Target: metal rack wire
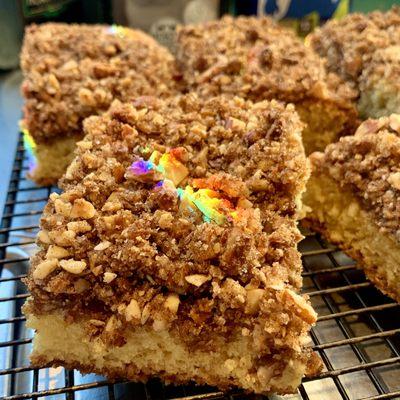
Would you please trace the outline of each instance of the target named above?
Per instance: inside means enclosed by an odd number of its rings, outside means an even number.
[[[311,232],[305,232],[305,238],[300,246],[303,256],[304,274],[304,292],[308,293],[319,316],[318,322],[311,334],[314,349],[318,351],[325,364],[324,372],[316,378],[304,380],[297,395],[289,396],[290,399],[400,399],[400,306],[376,290],[349,258]],[[223,393],[212,388],[190,385],[182,387],[166,386],[157,380],[144,384],[126,382],[110,383],[95,375],[83,376],[76,371],[70,371],[59,368],[34,369],[30,367],[28,357],[33,333],[25,327],[25,319],[21,312],[21,307],[27,295],[21,280],[26,274],[30,254],[34,248],[34,240],[42,208],[53,188],[39,188],[26,179],[27,161],[20,141],[16,155],[3,216],[0,227],[0,397],[7,400],[47,398],[45,399],[136,399],[141,400],[170,399],[201,400],[221,398],[246,398],[242,392]]]

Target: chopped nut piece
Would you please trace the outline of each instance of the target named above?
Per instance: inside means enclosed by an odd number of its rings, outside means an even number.
[[[76,159],[74,159],[68,167],[65,173],[65,178],[68,179],[73,179],[74,175],[78,170],[78,163]]]
[[[172,226],[173,218],[172,214],[168,212],[163,212],[160,217],[159,220],[159,224],[161,228],[166,229],[171,227]]]
[[[186,276],[185,279],[187,282],[195,286],[199,287],[205,283],[207,281],[211,279],[209,276],[200,274],[194,274],[192,275]]]
[[[70,259],[66,260],[61,260],[60,262],[60,266],[65,270],[70,273],[75,274],[79,274],[83,272],[86,267],[86,262],[82,261],[72,260],[74,259]]]
[[[109,283],[113,281],[117,276],[117,274],[110,272],[105,272],[104,275],[103,280],[105,283]]]
[[[88,219],[93,218],[96,213],[96,211],[93,205],[89,202],[83,199],[76,199],[73,205],[70,216],[72,218],[81,218]]]
[[[286,288],[284,292],[287,297],[287,298],[291,299],[296,306],[298,311],[301,316],[307,323],[312,324],[316,322],[317,316],[316,312],[314,310],[311,305],[307,302],[303,296],[299,295],[292,290]]]
[[[247,291],[246,313],[250,314],[254,314],[258,311],[259,307],[259,304],[263,296],[265,291],[262,289],[251,289]]]
[[[50,245],[46,254],[46,258],[50,259],[52,258],[61,259],[69,256],[70,254],[68,250],[62,247],[54,245]]]
[[[34,268],[33,275],[32,275],[34,280],[40,280],[45,278],[58,267],[58,260],[56,259],[50,259],[52,260],[47,260],[43,261]]]
[[[105,331],[108,332],[112,332],[116,329],[118,325],[118,321],[115,315],[112,315],[108,320],[106,324]]]
[[[263,385],[267,385],[270,381],[274,374],[274,370],[273,365],[269,367],[262,366],[258,368],[257,372],[257,376],[260,381]]]
[[[387,179],[388,181],[395,189],[400,190],[400,172],[395,172],[397,173],[392,173]]]
[[[232,118],[231,116],[230,120],[231,122],[231,126],[232,130],[241,131],[243,131],[246,127],[246,123],[236,118]]]
[[[400,132],[400,114],[391,114],[389,117],[389,124],[390,128],[397,132]]]
[[[40,243],[49,244],[51,243],[51,240],[47,231],[43,230],[42,230],[40,231],[39,232],[37,238]]]
[[[236,361],[233,359],[227,359],[224,364],[228,370],[229,371],[231,372],[232,371],[237,367],[237,361]]]
[[[169,294],[167,298],[164,303],[164,307],[168,308],[172,313],[176,314],[178,310],[180,302],[179,296],[178,295],[173,293],[174,294]]]
[[[141,318],[141,324],[144,325],[147,321],[150,316],[150,307],[147,303],[143,309],[143,310]]]
[[[102,241],[104,242],[101,242],[94,247],[94,250],[99,251],[104,250],[111,246],[111,242],[107,241]]]
[[[71,231],[67,230],[62,232],[54,231],[50,232],[50,236],[53,241],[58,245],[62,247],[65,246],[69,246],[73,244],[73,240],[75,239],[76,235],[75,231]]]
[[[69,217],[70,213],[71,213],[72,205],[68,203],[67,203],[62,200],[58,198],[54,202],[55,209],[57,213],[62,215],[66,217]]]
[[[104,326],[105,324],[105,322],[100,320],[95,319],[91,319],[90,318],[89,323],[95,326]]]
[[[51,201],[52,200],[54,202],[56,202],[54,201],[60,197],[60,195],[58,193],[54,192],[52,192],[49,197]]]
[[[82,233],[91,231],[92,228],[90,224],[86,221],[72,221],[74,222],[69,222],[67,225],[68,230],[70,230],[77,233]]]
[[[126,306],[125,312],[125,316],[127,321],[130,321],[134,319],[140,320],[141,318],[141,311],[138,303],[137,300],[133,299],[132,299],[127,307]]]
[[[84,149],[88,150],[92,148],[93,147],[93,143],[91,141],[85,140],[83,140],[78,142],[77,141],[76,145],[81,148]]]

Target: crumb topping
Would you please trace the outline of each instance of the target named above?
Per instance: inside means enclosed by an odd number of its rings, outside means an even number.
[[[114,99],[129,100],[134,97],[146,95],[155,95],[163,97],[176,93],[176,74],[173,56],[148,35],[132,29],[112,26],[66,24],[58,23],[47,23],[27,27],[21,54],[21,65],[24,75],[22,91],[25,98],[24,117],[26,126],[35,141],[42,142],[58,135],[82,134],[82,122],[84,118],[106,111]]]
[[[400,191],[400,115],[394,113],[389,117],[383,117],[377,120],[370,119],[361,124],[355,135],[341,138],[339,142],[328,146],[325,153],[314,153],[311,158],[314,168],[327,168],[331,176],[343,187],[351,187],[365,207],[375,215],[376,222],[382,231],[394,234],[396,238],[400,241],[400,203],[399,199]]]
[[[269,18],[241,17],[233,18],[225,15],[221,20],[185,26],[178,29],[177,46],[178,50],[177,59],[183,72],[184,79],[191,89],[196,89],[201,95],[208,96],[222,93],[236,95],[256,101],[273,98],[288,102],[299,102],[306,98],[328,99],[344,106],[354,95],[354,91],[334,74],[327,76],[321,60],[312,50],[304,45],[294,32],[281,26]]]
[[[211,339],[217,335],[229,336],[239,331],[252,336],[262,362],[266,349],[272,346],[304,358],[301,341],[316,317],[307,300],[296,293],[301,285],[301,261],[296,246],[301,237],[296,226],[296,199],[304,188],[308,172],[300,137],[302,126],[291,105],[285,106],[275,101],[254,103],[237,98],[220,97],[202,101],[192,94],[164,100],[144,96],[124,105],[116,101],[105,115],[89,117],[84,124],[86,136],[78,145],[77,156],[61,182],[63,194],[52,194],[44,212],[38,237],[39,252],[33,257],[27,283],[34,299],[29,306],[35,314],[62,307],[73,321],[83,314],[93,320],[90,333],[113,345],[124,344],[124,329],[130,326],[149,324],[154,330],[173,329],[187,344],[211,348],[217,344]],[[217,222],[212,218],[207,219],[191,198],[179,195],[177,187],[212,193],[212,199],[225,200],[240,214],[237,218],[226,218]],[[159,174],[168,176],[161,186]]]
[[[328,70],[335,72],[345,79],[353,83],[357,89],[359,76],[370,62],[376,52],[393,45],[397,45],[400,40],[400,15],[399,8],[393,7],[390,11],[386,12],[375,11],[366,15],[365,14],[353,13],[340,20],[332,20],[327,23],[321,28],[317,29],[308,39],[313,48],[326,60]]]
[[[399,79],[400,75],[400,45],[393,45],[383,48],[379,48],[375,50],[369,61],[365,66],[359,79],[360,91],[361,93],[370,89],[381,83],[387,82],[391,87],[394,92],[399,91],[400,87]],[[400,25],[399,27],[399,41],[400,39]]]

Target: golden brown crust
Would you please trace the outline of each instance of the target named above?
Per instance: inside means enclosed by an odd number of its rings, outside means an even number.
[[[32,358],[32,365],[39,368],[48,367],[56,367],[61,366],[71,370],[75,369],[84,374],[95,373],[106,377],[111,382],[116,382],[122,379],[127,379],[132,381],[145,383],[152,378],[161,378],[167,384],[179,385],[193,383],[191,375],[177,374],[171,375],[164,371],[155,371],[150,369],[146,371],[137,368],[134,362],[130,364],[125,364],[123,368],[111,368],[107,367],[99,369],[92,365],[89,365],[82,362],[67,362],[64,360],[53,360],[50,364],[44,357]],[[217,386],[220,390],[226,391],[237,388],[229,377],[222,379],[215,376],[210,369],[206,377],[197,377],[195,383],[199,385]],[[318,364],[321,368],[321,360],[310,350],[304,353],[304,362],[312,366],[312,372],[307,373],[308,377],[320,370],[315,370],[314,366]],[[271,386],[267,393],[273,393],[288,394],[295,393],[296,389],[291,386],[286,387],[276,386]]]
[[[365,207],[373,213],[376,222],[383,232],[391,232],[399,241],[400,237],[399,223],[400,219],[400,203],[399,199],[400,187],[400,115],[393,114],[389,117],[383,117],[377,120],[368,120],[361,124],[354,136],[342,137],[339,142],[328,146],[324,153],[314,153],[311,158],[314,169],[326,168],[333,179],[342,187],[350,187]]]
[[[217,337],[230,338],[234,331],[251,336],[259,353],[260,365],[271,356],[306,359],[310,356],[301,343],[317,316],[306,299],[296,293],[301,285],[301,261],[296,246],[301,237],[296,226],[296,199],[304,187],[308,169],[300,138],[301,125],[292,107],[275,102],[252,103],[236,98],[229,100],[223,97],[202,101],[192,94],[163,101],[148,97],[126,104],[114,103],[109,112],[100,117],[92,117],[85,122],[86,137],[78,146],[77,158],[70,166],[62,182],[63,194],[51,196],[43,214],[38,241],[41,250],[33,257],[27,283],[33,298],[25,312],[38,315],[62,308],[68,320],[79,321],[82,315],[94,321],[90,334],[113,346],[124,345],[126,329],[146,324],[156,329],[169,329],[188,345],[208,350],[217,350]],[[135,180],[128,172],[132,161],[145,157],[154,149],[164,152],[180,147],[180,159],[188,169],[188,175],[180,186],[187,184],[212,187],[241,211],[239,219],[221,224],[205,222],[199,212],[185,209],[174,192],[165,187],[155,187],[153,179]],[[309,374],[319,369],[319,363],[310,363]]]
[[[333,75],[327,76],[321,60],[311,49],[307,48],[291,30],[284,28],[269,18],[242,17],[234,18],[226,16],[220,20],[182,27],[178,30],[177,46],[178,50],[177,58],[183,72],[184,78],[190,89],[194,89],[204,96],[216,95],[222,93],[241,96],[256,101],[275,98],[283,101],[296,103],[309,98],[335,101],[340,107],[351,108],[350,100],[354,97],[353,90]]]
[[[126,28],[121,28],[97,25],[83,25],[54,23],[27,26],[21,56],[21,65],[25,79],[22,85],[22,92],[25,98],[24,117],[26,126],[36,142],[47,141],[60,135],[80,134],[82,130],[81,124],[84,118],[107,110],[114,99],[127,100],[133,97],[147,95],[167,96],[176,93],[175,70],[173,57],[169,52],[144,33]]]

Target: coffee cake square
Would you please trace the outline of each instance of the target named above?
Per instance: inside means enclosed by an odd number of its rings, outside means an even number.
[[[329,145],[324,153],[315,153],[310,156],[313,171],[304,198],[305,204],[310,208],[306,222],[315,230],[320,232],[332,242],[337,244],[358,262],[368,278],[383,292],[400,302],[400,258],[399,245],[400,235],[399,202],[400,180],[400,115],[393,114],[389,117],[383,117],[377,120],[366,120],[358,129],[355,135],[343,138],[337,143]]]
[[[61,181],[62,194],[52,194],[43,215],[37,241],[39,250],[32,260],[27,282],[31,295],[24,308],[28,325],[36,331],[31,361],[35,366],[56,365],[102,374],[112,379],[121,378],[145,381],[153,376],[176,384],[192,381],[225,389],[237,387],[256,393],[294,393],[303,377],[317,373],[321,366],[320,360],[307,345],[309,331],[317,317],[307,297],[299,294],[301,286],[301,258],[296,246],[301,237],[297,227],[300,197],[304,190],[309,171],[301,140],[302,125],[292,106],[270,101],[255,103],[238,98],[219,97],[203,100],[190,94],[164,100],[146,96],[129,103],[114,102],[108,113],[84,120],[86,137],[77,144],[77,155]]]

